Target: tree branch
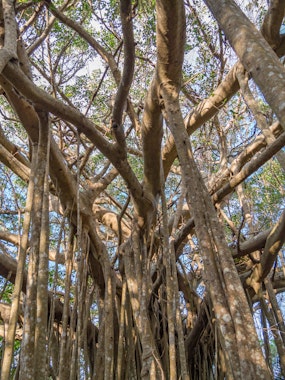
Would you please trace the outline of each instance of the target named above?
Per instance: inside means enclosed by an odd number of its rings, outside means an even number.
[[[121,145],[125,147],[125,139],[124,132],[122,126],[122,120],[124,109],[126,106],[127,99],[131,85],[133,80],[135,57],[135,46],[133,30],[132,19],[132,7],[131,0],[120,0],[120,12],[123,36],[124,44],[124,54],[123,73],[116,95],[112,115],[112,129],[115,135],[117,142]]]
[[[263,94],[268,103],[277,116],[284,129],[285,129],[285,73],[284,68],[275,54],[272,54],[272,49],[261,34],[249,20],[233,0],[222,0],[218,1],[212,0],[205,0],[206,4],[216,19],[246,70],[251,75]]]
[[[270,5],[266,14],[264,20],[261,30],[261,32],[266,40],[271,45],[273,49],[277,48],[280,44],[281,37],[280,36],[280,28],[284,17],[285,5],[284,0],[271,0]]]
[[[12,59],[17,59],[17,25],[15,19],[14,0],[2,0],[2,7],[0,15],[0,23],[4,22],[4,29],[5,33],[4,40],[4,46],[0,51],[0,74],[8,62]],[[1,31],[1,37],[3,37],[3,31]],[[0,44],[2,47],[2,40]],[[3,15],[2,13],[3,10]]]

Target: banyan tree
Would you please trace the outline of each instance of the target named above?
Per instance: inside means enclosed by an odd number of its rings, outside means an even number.
[[[52,0],[0,0],[0,13],[0,344],[1,379],[75,379],[98,380],[161,379],[226,380],[281,379],[285,377],[285,327],[284,323],[285,259],[285,68],[285,47],[284,0]]]

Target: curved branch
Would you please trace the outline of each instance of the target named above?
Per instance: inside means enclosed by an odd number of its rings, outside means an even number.
[[[238,61],[232,68],[220,84],[207,99],[202,100],[185,118],[185,127],[189,135],[195,132],[200,127],[218,113],[223,106],[232,98],[239,89],[239,84],[236,75],[236,69],[240,63]],[[173,162],[177,156],[177,153],[173,137],[171,134],[162,151],[162,157],[165,177],[167,177]],[[276,49],[276,53],[279,58],[285,55],[285,35],[280,35],[279,44]],[[267,33],[263,36],[267,39]],[[277,3],[284,0],[277,0]],[[264,23],[268,22],[265,18]]]
[[[120,134],[123,139],[123,141],[119,141],[120,144],[124,141],[124,134],[122,129],[120,133],[118,133],[118,129],[121,129],[122,119],[123,114],[129,92],[133,79],[134,72],[135,54],[135,46],[133,30],[132,17],[132,7],[131,0],[120,0],[120,12],[124,44],[124,57],[123,72],[121,80],[116,94],[115,101],[112,114],[112,127],[115,133],[116,138],[120,140]]]
[[[145,100],[145,104],[142,127],[143,149],[144,155],[144,186],[156,197],[160,190],[161,186],[160,182],[161,160],[161,144],[163,131],[162,126],[162,120],[160,100],[160,88],[161,84],[169,81],[169,77],[176,86],[180,87],[181,77],[181,71],[184,55],[185,29],[184,27],[185,13],[183,2],[177,2],[174,7],[172,1],[160,1],[156,3],[157,11],[157,62],[155,75],[153,79]],[[163,175],[167,175],[168,171]]]
[[[278,221],[272,229],[266,240],[266,245],[265,243],[264,251],[261,257],[262,274],[261,279],[262,281],[270,271],[276,259],[278,253],[282,247],[285,241],[285,210],[284,210]]]
[[[232,97],[239,89],[239,85],[235,75],[236,65],[234,65],[222,82],[210,96],[202,101],[189,113],[185,119],[185,127],[189,135],[193,133],[201,126],[212,118]],[[177,156],[177,152],[173,136],[170,135],[162,151],[162,157],[165,177],[167,177],[173,162]]]
[[[162,118],[158,95],[158,82],[156,76],[152,81],[145,99],[144,110],[142,122],[142,139],[144,163],[144,187],[153,194],[155,198],[160,191],[161,187],[160,181],[161,159],[161,144],[163,132],[162,125]]]
[[[238,252],[236,248],[233,253],[233,258],[239,258],[259,250],[263,249],[265,246],[267,238],[272,230],[271,228],[268,229],[263,231],[259,233],[255,236],[249,240],[243,241],[245,242],[240,243],[239,252]]]
[[[251,75],[263,94],[267,102],[275,113],[284,129],[285,129],[285,73],[284,68],[272,50],[270,46],[261,34],[249,20],[237,5],[231,0],[226,1],[222,0],[218,1],[214,0],[205,0],[206,4],[216,19],[246,70]]]
[[[285,4],[284,0],[271,0],[269,8],[265,16],[261,31],[264,37],[273,48],[277,48],[280,44],[280,28],[283,20],[285,9]]]
[[[285,132],[283,132],[275,141],[256,157],[250,161],[247,165],[244,166],[242,170],[231,178],[228,183],[216,192],[213,196],[213,201],[216,202],[220,201],[236,187],[236,186],[242,182],[252,174],[260,167],[276,154],[279,150],[285,146]]]
[[[1,231],[0,229],[0,240],[2,240],[6,241],[15,245],[19,245],[19,240],[20,242],[19,236],[16,234],[11,233],[8,231]]]
[[[2,7],[0,17],[0,23],[4,25],[5,30],[4,43],[4,47],[1,48],[0,53],[0,74],[8,62],[12,59],[17,59],[17,25],[15,19],[14,0],[2,0]],[[3,35],[3,28],[1,32],[1,38]],[[2,40],[1,43],[2,46]]]
[[[95,40],[81,25],[69,18],[65,15],[52,4],[50,0],[47,0],[46,3],[49,9],[56,18],[60,20],[60,21],[74,30],[93,48],[110,67],[112,73],[115,80],[118,86],[121,79],[121,75],[116,63],[114,57]]]
[[[121,81],[121,74],[113,55],[111,54],[98,43],[95,38],[90,35],[81,25],[69,18],[62,12],[53,5],[51,7],[51,2],[47,0],[46,3],[49,7],[50,10],[57,19],[77,32],[79,36],[85,40],[101,57],[107,64],[110,68],[112,74],[117,85],[122,83],[123,87],[126,77],[129,81],[128,64],[123,66],[126,67],[124,78],[125,79]],[[134,110],[133,106],[130,100],[128,98],[128,105],[127,112],[137,131],[139,124],[139,122]],[[127,55],[128,59],[132,59],[134,52],[134,45],[135,47],[134,41],[131,47],[133,38],[130,33],[131,38],[127,37],[124,42],[127,42],[127,48],[128,50]],[[128,34],[132,28],[132,26],[130,30],[130,23],[128,18],[124,30],[127,32],[124,34]]]
[[[84,133],[89,139],[112,163],[117,169],[127,184],[129,188],[137,210],[139,215],[145,216],[148,210],[153,208],[153,200],[151,196],[145,193],[135,174],[131,168],[124,154],[116,149],[116,146],[111,144],[96,128],[95,124],[76,109],[71,107],[52,97],[46,92],[33,84],[21,71],[14,63],[8,63],[3,72],[3,76],[23,95],[39,108],[52,113],[57,116],[69,122],[75,126],[79,133]]]
[[[116,235],[119,236],[119,228],[118,218],[117,214],[113,212],[98,206],[99,205],[94,205],[93,207],[93,211],[96,218],[100,222],[106,226],[113,230]],[[121,231],[124,238],[128,238],[130,236],[131,232],[130,228],[129,227],[125,222],[121,222]]]
[[[53,182],[59,194],[63,205],[72,204],[76,198],[76,183],[70,172],[65,164],[63,157],[57,145],[51,136],[51,142],[50,167],[50,171]],[[5,91],[5,94],[9,102],[17,114],[22,124],[30,137],[31,141],[38,141],[39,125],[39,120],[36,112],[33,106],[17,93],[12,87],[10,83],[1,78],[0,79],[0,83]],[[30,170],[27,169],[27,182],[29,179]],[[16,169],[23,167],[18,162]],[[13,170],[17,175],[19,171]]]
[[[282,247],[285,241],[285,209],[277,222],[271,230],[266,239],[264,251],[261,257],[260,263],[254,266],[253,270],[249,277],[246,280],[246,284],[254,289],[255,293],[259,294],[261,287],[262,282],[270,272],[277,257],[278,253]]]
[[[248,146],[231,162],[230,166],[218,172],[209,179],[208,187],[210,194],[213,194],[219,190],[229,179],[233,174],[237,174],[245,164],[251,160],[254,156],[256,154],[266,147],[266,140],[264,134],[259,134],[253,142]],[[275,138],[278,138],[283,131],[283,129],[279,122],[275,122],[268,128]]]

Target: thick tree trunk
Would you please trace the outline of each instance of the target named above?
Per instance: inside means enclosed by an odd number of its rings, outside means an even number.
[[[285,123],[285,71],[283,66],[280,62],[270,46],[266,41],[261,34],[249,20],[233,0],[204,0],[216,19],[246,70],[253,78],[256,83],[259,87],[268,103],[277,116],[284,129]]]
[[[246,298],[229,249],[226,243],[222,228],[219,222],[209,194],[204,184],[201,176],[195,164],[179,104],[179,86],[183,60],[184,18],[184,13],[180,11],[183,7],[181,3],[177,1],[175,12],[171,6],[171,12],[168,2],[157,1],[158,25],[157,45],[158,49],[158,77],[160,81],[160,95],[162,99],[161,104],[164,109],[164,117],[173,135],[178,153],[189,202],[189,206],[193,213],[195,225],[205,269],[205,282],[210,294],[218,324],[219,336],[223,343],[228,365],[234,378],[255,379],[269,379],[270,375],[263,356]],[[168,27],[171,21],[172,29]],[[247,359],[251,356],[252,360]]]

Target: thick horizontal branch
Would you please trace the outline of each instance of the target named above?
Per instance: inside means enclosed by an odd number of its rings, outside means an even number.
[[[236,258],[242,257],[256,251],[262,250],[265,246],[267,238],[272,230],[272,228],[267,229],[259,233],[255,236],[250,239],[245,241],[241,243],[238,252],[236,248],[233,251],[233,257]]]
[[[0,229],[0,240],[2,240],[10,243],[16,246],[19,246],[20,242],[20,236],[16,234],[11,233],[7,231],[1,231]],[[60,253],[57,252],[53,250],[49,250],[48,255],[49,253],[49,260],[53,261],[57,261],[58,263],[63,264],[65,263],[65,258],[64,254]]]

